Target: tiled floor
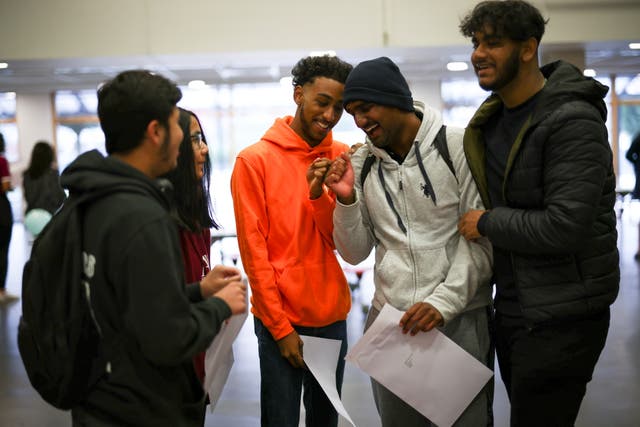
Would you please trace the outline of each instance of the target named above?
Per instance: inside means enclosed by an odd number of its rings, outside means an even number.
[[[638,222],[640,218],[640,202],[627,205],[619,224],[622,277],[620,295],[613,306],[611,327],[607,343],[587,392],[576,425],[582,427],[640,427],[640,356],[640,287],[639,274],[640,264],[632,258],[638,247]],[[70,414],[55,409],[44,403],[30,386],[22,365],[16,345],[16,330],[21,308],[19,303],[0,305],[0,427],[30,426],[45,427],[70,426]],[[250,317],[237,340],[235,351],[236,360],[227,384],[215,411],[207,415],[206,426],[211,427],[259,427],[259,375],[256,342]],[[343,391],[343,402],[358,427],[376,427],[380,426],[373,402],[368,377],[358,369],[347,363]],[[22,265],[28,254],[29,246],[22,225],[18,223],[14,228],[11,252],[8,290],[19,294]],[[496,377],[496,392],[494,406],[496,427],[508,427],[508,405],[501,381]],[[355,343],[362,333],[363,317],[360,305],[356,303],[348,321],[350,343]],[[344,420],[340,420],[340,427],[350,425]]]

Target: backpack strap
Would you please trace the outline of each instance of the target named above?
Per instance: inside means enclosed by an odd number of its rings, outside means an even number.
[[[436,136],[434,140],[434,145],[440,154],[457,181],[457,178],[454,166],[452,162],[448,147],[446,136],[446,126],[442,125]]]
[[[367,176],[368,175],[375,160],[375,156],[374,155],[370,153],[365,159],[362,169],[360,179],[360,183],[362,188],[364,188],[364,183]]]

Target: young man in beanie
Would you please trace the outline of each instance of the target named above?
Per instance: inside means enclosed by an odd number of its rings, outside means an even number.
[[[252,291],[252,305],[261,367],[261,426],[294,427],[299,426],[301,389],[304,385],[304,402],[306,413],[306,426],[337,427],[338,414],[304,362],[301,334],[338,340],[342,342],[336,373],[336,388],[341,391],[347,342],[346,318],[352,304],[348,284],[334,253],[332,214],[336,197],[323,186],[323,179],[331,159],[348,150],[348,146],[333,140],[331,129],[338,123],[343,111],[342,103],[344,84],[352,66],[334,56],[304,57],[293,67],[293,98],[297,106],[295,115],[277,119],[260,141],[241,151],[236,160],[231,180],[231,184],[240,254]]]
[[[609,325],[609,306],[616,299],[619,283],[619,264],[615,212],[615,177],[605,121],[608,114],[603,99],[608,89],[570,64],[559,60],[539,68],[537,50],[547,24],[538,9],[526,2],[509,0],[480,2],[462,21],[459,29],[474,43],[471,58],[480,86],[493,94],[479,107],[464,135],[464,149],[487,210],[473,210],[465,214],[460,223],[461,234],[470,239],[486,236],[493,244],[496,293],[495,341],[501,375],[511,400],[511,426],[573,426],[596,363],[605,343]]]
[[[363,261],[375,247],[375,292],[365,329],[373,323],[383,305],[388,304],[405,312],[400,327],[411,335],[437,328],[484,364],[492,367],[492,355],[489,337],[488,308],[490,302],[491,250],[486,238],[470,243],[457,233],[456,225],[461,212],[481,208],[482,204],[466,164],[462,147],[462,130],[446,127],[446,137],[452,168],[448,166],[441,151],[434,144],[443,120],[438,112],[413,99],[407,83],[396,65],[389,58],[383,57],[359,63],[346,81],[343,102],[346,109],[354,118],[356,125],[366,133],[366,144],[350,157],[344,154],[332,164],[324,182],[339,196],[334,215],[334,239],[340,255],[348,262],[355,264]],[[431,426],[427,419],[372,378],[374,397],[383,426]],[[492,388],[489,383],[478,395],[461,416],[456,425],[486,426],[491,421]],[[368,156],[374,156],[369,175],[362,181],[363,166]]]

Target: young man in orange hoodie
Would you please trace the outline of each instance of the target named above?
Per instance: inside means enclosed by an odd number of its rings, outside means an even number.
[[[231,184],[240,254],[252,291],[252,309],[258,341],[261,372],[261,426],[294,427],[299,426],[301,389],[303,385],[307,426],[329,427],[337,425],[337,413],[309,370],[305,368],[301,334],[338,340],[342,342],[336,373],[336,387],[341,390],[347,346],[346,320],[351,304],[348,284],[334,253],[332,212],[335,206],[335,196],[323,186],[324,176],[332,160],[349,149],[346,145],[333,140],[331,130],[341,118],[344,83],[353,66],[335,57],[323,56],[302,58],[292,69],[294,91],[293,98],[297,106],[295,115],[278,118],[260,141],[241,151],[236,160],[231,180]]]

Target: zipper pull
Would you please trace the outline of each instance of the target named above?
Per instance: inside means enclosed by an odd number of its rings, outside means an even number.
[[[402,181],[401,179],[399,182],[399,190],[403,191],[401,190],[403,190],[403,186]]]

